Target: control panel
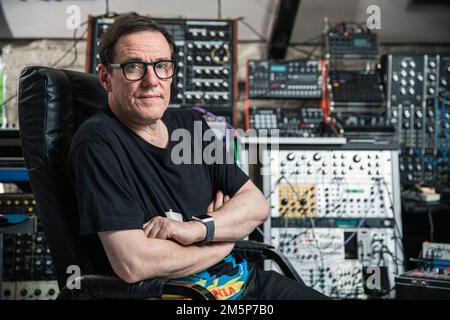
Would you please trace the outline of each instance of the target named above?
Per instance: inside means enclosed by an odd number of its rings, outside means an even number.
[[[248,97],[254,99],[285,99],[320,98],[322,94],[322,83],[321,62],[317,60],[291,60],[287,61],[269,60],[248,60],[248,67],[247,81],[248,89]]]
[[[311,108],[307,107],[293,108],[261,108],[251,108],[249,112],[249,120],[250,128],[258,130],[261,129],[279,129],[279,137],[315,137],[318,133],[319,126],[323,121],[323,114],[321,108]]]
[[[392,294],[395,275],[403,270],[403,255],[401,243],[401,216],[399,203],[400,189],[398,167],[398,152],[393,148],[362,145],[353,148],[349,145],[344,147],[320,146],[305,146],[300,150],[291,148],[267,151],[265,160],[267,175],[263,177],[263,190],[270,203],[271,217],[264,227],[266,238],[285,254],[307,284],[333,298],[368,298],[374,295],[387,296]],[[388,280],[383,282],[383,287],[373,291],[366,287],[367,270],[377,269]]]
[[[396,127],[396,133],[398,140],[401,144],[400,169],[402,184],[409,185],[420,183],[431,185],[440,185],[449,183],[448,156],[449,144],[448,135],[450,124],[450,105],[448,98],[450,71],[450,55],[432,54],[390,54],[383,57],[382,63],[387,101],[388,120]]]

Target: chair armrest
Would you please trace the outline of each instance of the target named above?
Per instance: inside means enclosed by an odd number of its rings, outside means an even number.
[[[131,299],[142,300],[152,298],[160,298],[162,294],[179,295],[198,300],[215,300],[214,295],[206,289],[196,284],[161,278],[148,279],[131,284],[127,283],[119,278],[110,276],[98,275],[84,275],[80,277],[80,289],[70,289],[65,286],[56,299],[61,300],[120,299]]]
[[[294,280],[298,282],[303,283],[301,278],[287,258],[273,246],[268,244],[263,243],[251,240],[241,240],[236,242],[236,244],[233,250],[235,253],[239,254],[248,260],[254,262],[267,259],[272,260],[278,265],[285,276]]]

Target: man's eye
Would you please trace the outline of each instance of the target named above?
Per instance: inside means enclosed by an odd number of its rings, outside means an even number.
[[[157,64],[156,63],[156,68],[160,69],[164,69],[168,68],[169,64],[168,62],[161,62]]]
[[[138,63],[130,63],[132,64],[128,64],[127,67],[127,68],[131,70],[136,69],[140,69],[143,67]]]

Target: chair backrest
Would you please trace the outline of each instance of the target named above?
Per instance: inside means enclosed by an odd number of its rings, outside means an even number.
[[[91,116],[99,112],[107,103],[107,92],[102,88],[96,75],[65,70],[37,66],[24,68],[21,72],[19,86],[19,122],[22,148],[34,197],[36,198],[39,218],[41,219],[53,259],[60,289],[65,285],[68,276],[66,268],[70,265],[76,265],[80,267],[83,273],[95,273],[89,262],[88,255],[83,250],[79,240],[79,234],[78,209],[75,194],[69,179],[68,170],[68,152],[73,135],[81,123]]]

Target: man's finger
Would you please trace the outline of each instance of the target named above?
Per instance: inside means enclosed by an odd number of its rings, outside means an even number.
[[[231,198],[227,195],[225,195],[224,199],[224,203],[228,202],[230,199]]]
[[[218,210],[223,204],[223,193],[220,191],[219,190],[216,194],[216,197],[214,205],[214,210]]]
[[[214,202],[211,202],[208,207],[207,209],[207,213],[212,213],[214,210]]]

